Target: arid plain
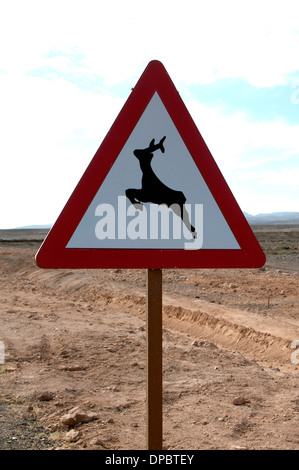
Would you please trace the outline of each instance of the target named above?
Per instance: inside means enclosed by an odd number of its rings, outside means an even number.
[[[89,449],[106,450],[145,449],[146,339],[145,323],[146,283],[146,270],[41,270],[35,265],[34,257],[47,231],[35,230],[0,230],[0,336],[5,354],[0,367],[0,449]],[[226,449],[299,449],[299,404],[298,379],[299,357],[299,226],[253,226],[255,233],[267,257],[266,265],[261,269],[229,270],[163,270],[163,408],[164,448],[169,450]]]

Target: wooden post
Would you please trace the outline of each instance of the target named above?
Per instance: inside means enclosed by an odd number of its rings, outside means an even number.
[[[146,396],[146,442],[148,450],[162,450],[162,442],[163,438],[162,423],[163,419],[162,414],[162,398],[163,394],[162,389],[162,269],[147,269],[147,306],[146,310],[147,348],[147,381],[146,385],[147,389]]]

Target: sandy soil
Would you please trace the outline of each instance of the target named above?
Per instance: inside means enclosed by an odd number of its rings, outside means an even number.
[[[41,270],[34,264],[34,256],[45,233],[36,231],[0,231],[0,339],[5,345],[5,362],[0,367],[0,449],[145,449],[145,384],[146,364],[145,299],[146,274],[145,270]],[[228,449],[299,449],[298,427],[299,423],[298,360],[290,344],[299,338],[299,227],[272,227],[255,227],[256,234],[267,255],[266,267],[254,270],[163,270],[163,386],[164,447],[169,450]],[[75,408],[91,421],[67,425],[62,419]]]

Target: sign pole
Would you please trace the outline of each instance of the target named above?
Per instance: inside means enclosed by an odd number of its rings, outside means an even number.
[[[162,269],[147,269],[147,291],[146,314],[147,346],[147,359],[146,398],[146,438],[147,450],[162,450],[163,433],[162,428],[162,402],[163,398],[162,385]]]

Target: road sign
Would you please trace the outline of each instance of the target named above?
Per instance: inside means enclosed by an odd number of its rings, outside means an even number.
[[[170,268],[237,268],[261,267],[265,262],[265,256],[201,135],[163,65],[158,60],[149,63],[61,213],[36,255],[36,263],[43,268],[139,268],[155,269]]]

